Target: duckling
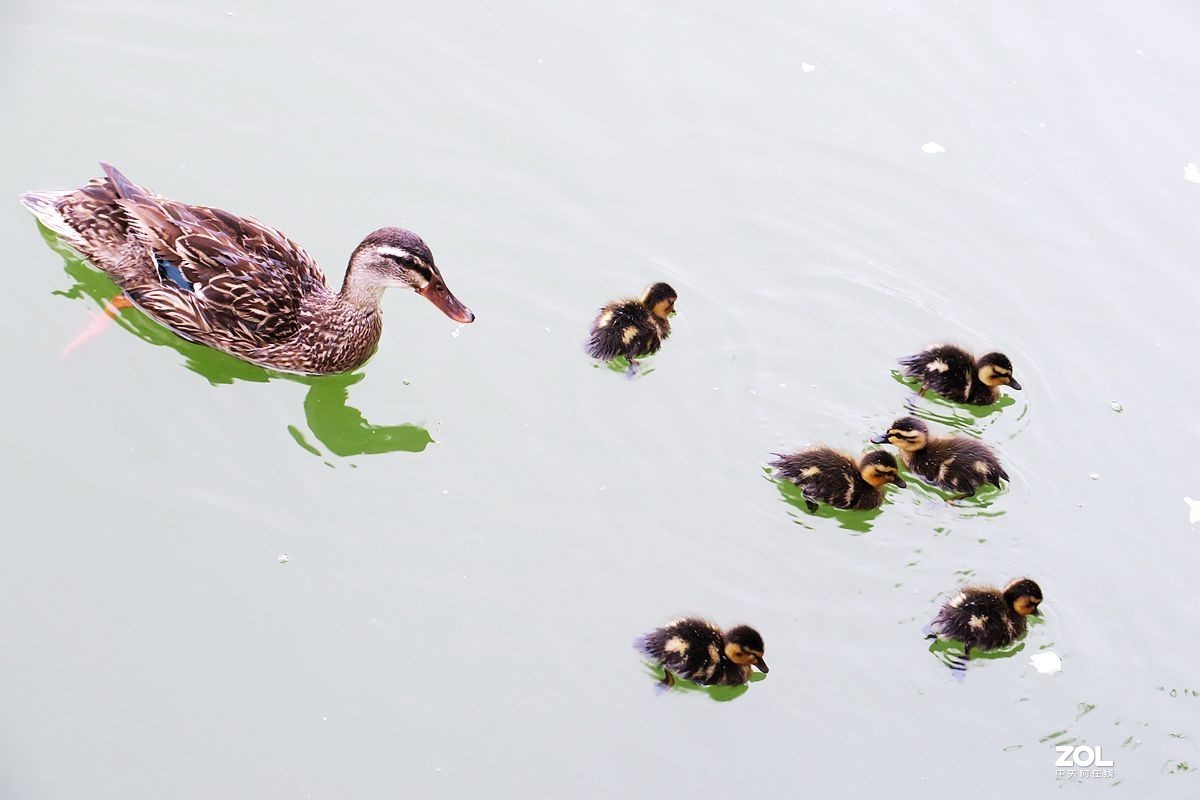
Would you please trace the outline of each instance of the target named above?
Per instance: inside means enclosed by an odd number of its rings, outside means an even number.
[[[890,443],[900,449],[903,461],[908,468],[930,483],[958,493],[954,500],[972,496],[979,486],[989,482],[1002,489],[1000,481],[1010,479],[993,451],[984,443],[961,436],[932,436],[924,422],[914,417],[904,417],[895,421],[887,432],[871,439],[874,444]]]
[[[996,352],[988,353],[977,359],[965,349],[949,344],[937,344],[928,347],[916,354],[898,360],[905,367],[904,375],[921,380],[920,396],[931,389],[951,401],[974,405],[991,405],[1000,398],[999,387],[1005,385],[1020,391],[1023,386],[1014,378],[1012,363],[1006,355]]]
[[[663,682],[667,687],[674,684],[674,674],[702,685],[740,685],[748,683],[752,665],[765,674],[768,668],[763,658],[764,644],[761,635],[751,627],[740,625],[723,632],[720,628],[700,618],[680,618],[641,637],[637,643],[638,649],[648,658],[664,667],[665,673]]]
[[[632,368],[637,364],[636,359],[657,352],[670,333],[669,317],[674,311],[677,294],[669,284],[660,282],[649,286],[639,300],[631,299],[613,302],[603,307],[594,322],[586,350],[593,358],[608,361],[618,356],[626,356]]]
[[[788,455],[780,455],[769,465],[775,468],[777,477],[787,480],[802,488],[807,507],[815,513],[818,500],[841,509],[866,510],[878,508],[883,502],[883,486],[890,482],[901,488],[906,488],[906,483],[898,474],[898,466],[894,457],[886,451],[873,451],[865,453],[857,464],[851,455],[823,446],[816,446]]]
[[[962,640],[967,659],[973,647],[989,650],[1009,645],[1024,635],[1027,627],[1026,616],[1041,616],[1038,607],[1044,597],[1037,583],[1027,577],[1011,581],[1003,590],[992,587],[980,586],[966,586],[944,605],[931,623],[929,638]]]

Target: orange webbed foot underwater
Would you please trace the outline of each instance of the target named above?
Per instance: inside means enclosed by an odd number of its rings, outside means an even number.
[[[122,310],[133,307],[131,302],[123,294],[118,296],[106,302],[102,309],[102,313],[95,316],[91,322],[63,348],[60,354],[60,360],[64,359],[82,345],[104,332],[117,317]]]

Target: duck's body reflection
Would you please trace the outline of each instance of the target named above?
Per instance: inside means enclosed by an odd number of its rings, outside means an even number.
[[[241,381],[266,383],[272,380],[286,380],[305,385],[309,388],[303,404],[308,431],[331,455],[342,457],[400,452],[422,452],[433,440],[428,430],[414,424],[373,425],[349,402],[349,387],[364,379],[365,374],[361,372],[324,376],[304,376],[273,372],[180,337],[150,319],[136,308],[126,308],[114,317],[116,324],[149,343],[172,348],[184,357],[186,367],[216,386]],[[89,298],[102,309],[121,292],[104,274],[92,268],[51,232],[43,228],[42,233],[49,246],[64,258],[64,272],[75,282],[72,287],[54,294],[70,298]],[[303,449],[319,457],[327,455],[308,440],[298,426],[288,426],[288,432]]]
[[[428,429],[412,424],[405,424],[381,426],[369,423],[358,409],[348,404],[350,386],[365,378],[364,373],[359,372],[340,375],[295,379],[310,386],[304,401],[306,420],[310,431],[332,454],[343,457],[404,451],[409,452],[421,452],[433,441]],[[318,452],[305,442],[293,425],[288,428],[300,445],[311,452]]]

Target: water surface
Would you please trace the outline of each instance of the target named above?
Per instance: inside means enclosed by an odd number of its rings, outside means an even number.
[[[0,561],[0,793],[9,798],[616,796],[1046,796],[1057,787],[1173,798],[1196,792],[1199,535],[1182,498],[1199,496],[1196,356],[1200,187],[1183,176],[1198,161],[1196,11],[1180,5],[1102,8],[1089,3],[783,3],[427,4],[10,3],[0,14],[5,275],[4,556]],[[177,340],[135,314],[62,358],[113,286],[47,242],[15,199],[21,190],[80,186],[104,158],[162,194],[256,216],[288,232],[339,282],[350,251],[369,230],[392,223],[420,231],[477,322],[460,330],[418,297],[390,292],[381,351],[359,374],[326,380],[285,379]],[[873,515],[810,514],[763,474],[770,453],[818,441],[856,451],[906,408],[913,390],[894,378],[895,358],[943,338],[1010,354],[1025,390],[983,414],[921,399],[919,414],[994,443],[1014,480],[1004,492],[954,507],[914,482]],[[661,692],[629,646],[636,635],[681,612],[757,626],[773,672],[741,693]],[[1024,573],[1043,586],[1045,618],[1016,649],[972,664],[961,682],[921,636],[941,597],[965,580],[999,583]],[[596,307],[664,279],[681,293],[672,338],[637,381],[588,363],[581,346]],[[1055,743],[1099,745],[1116,775],[1079,781],[1056,776]],[[1064,671],[1039,675],[1028,656],[1053,650]]]

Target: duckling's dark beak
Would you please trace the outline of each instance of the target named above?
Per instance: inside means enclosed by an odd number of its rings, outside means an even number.
[[[1040,617],[1042,616],[1040,610],[1036,607],[1035,606],[1031,612],[1030,611],[1031,615]]]
[[[1009,376],[1008,384],[1007,385],[1013,389],[1017,390],[1021,390],[1022,388],[1021,384],[1014,378],[1016,377]]]
[[[885,434],[881,434],[873,437],[869,440],[871,443],[880,444],[886,444],[888,441],[888,436]]]
[[[769,668],[761,656],[758,656],[755,665],[759,671],[765,674],[769,672]]]
[[[474,321],[475,315],[452,294],[440,277],[436,277],[418,292],[442,311],[445,315],[459,323],[466,324]]]
[[[893,476],[893,484],[900,488],[907,488],[907,483],[898,475]]]

